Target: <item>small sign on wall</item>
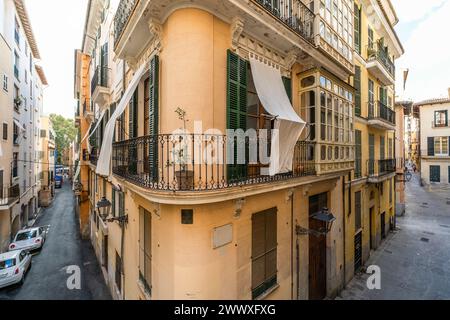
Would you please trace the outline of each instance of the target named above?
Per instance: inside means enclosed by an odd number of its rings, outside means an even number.
[[[233,228],[232,224],[229,224],[219,227],[213,229],[213,249],[216,249],[224,246],[232,242],[233,238]]]

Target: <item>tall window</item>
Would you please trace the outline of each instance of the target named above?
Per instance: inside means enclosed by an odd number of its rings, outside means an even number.
[[[13,154],[12,170],[12,174],[13,178],[19,177],[18,176],[18,153],[16,152],[14,153]]]
[[[362,226],[361,224],[362,202],[361,204],[362,199],[361,195],[361,191],[359,191],[355,193],[355,233],[359,231],[360,230]]]
[[[369,26],[368,28],[368,45],[369,49],[373,50],[374,48],[374,35],[373,31]]]
[[[19,67],[20,63],[19,56],[17,52],[14,52],[14,74],[17,80],[18,78],[19,80]]]
[[[262,212],[254,214],[252,217],[252,298],[255,299],[277,284],[277,208],[273,208]]]
[[[20,46],[20,28],[19,23],[16,17],[15,20],[15,25],[14,34],[15,40],[18,46],[19,44]]]
[[[384,160],[385,158],[385,137],[381,136],[380,139],[380,160]]]
[[[3,140],[7,140],[8,138],[8,125],[7,123],[3,123]]]
[[[151,288],[152,284],[151,279],[151,230],[151,213],[141,207],[140,210],[140,220],[139,224],[140,228],[139,243],[139,277],[146,291],[151,295]]]
[[[118,292],[122,292],[122,260],[118,253],[116,251],[115,268],[115,281],[117,288],[120,291]]]
[[[3,76],[3,90],[7,92],[8,92],[8,77],[5,73]]]
[[[360,178],[362,175],[362,155],[361,136],[361,131],[359,130],[355,130],[355,174],[354,172],[355,178]]]
[[[434,123],[435,127],[444,127],[448,126],[448,111],[446,110],[441,110],[439,111],[435,111],[434,116]]]
[[[448,142],[449,137],[434,137],[434,154],[437,156],[445,156],[449,155]]]
[[[360,55],[361,53],[361,10],[355,2],[354,7],[354,35],[355,51],[357,51]]]
[[[361,116],[361,69],[359,66],[355,66],[354,86],[355,88],[355,114],[359,116]]]

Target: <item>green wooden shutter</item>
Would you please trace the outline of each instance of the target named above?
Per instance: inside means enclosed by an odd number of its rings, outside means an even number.
[[[361,10],[357,4],[355,2],[354,7],[354,37],[355,49],[360,55],[361,53]]]
[[[137,123],[138,101],[138,89],[136,89],[133,95],[129,105],[129,138],[132,139],[137,137]],[[128,151],[129,152],[128,157],[129,161],[128,164],[129,174],[137,174],[137,146],[134,144],[129,144]]]
[[[428,150],[428,156],[433,156],[435,155],[434,144],[434,137],[429,137],[427,138]]]
[[[125,214],[125,201],[124,192],[119,192],[119,216],[124,216]]]
[[[111,196],[112,202],[112,216],[115,217],[116,217],[116,209],[115,196],[115,192],[116,194],[114,187],[112,187],[112,198]]]
[[[355,178],[360,178],[362,175],[362,147],[361,142],[362,144],[361,137],[361,131],[359,130],[355,130]]]
[[[151,182],[158,182],[158,137],[159,129],[158,125],[159,115],[159,56],[154,56],[150,62],[149,89],[149,127],[150,125],[149,131],[151,138],[149,141],[149,157],[150,179]]]
[[[359,66],[355,66],[354,86],[356,90],[355,93],[355,113],[357,116],[361,116],[361,69]]]
[[[100,84],[103,88],[108,86],[107,76],[108,78],[108,43],[105,43],[101,48],[101,58],[100,69],[101,67],[100,74]]]
[[[241,129],[246,131],[247,113],[247,74],[248,62],[230,51],[228,51],[227,64],[227,129]],[[227,167],[227,174],[229,182],[231,182],[246,179],[247,175],[247,166],[244,164],[237,164],[237,147],[235,142],[234,151],[234,164],[229,164]]]
[[[291,79],[286,77],[282,77],[282,80],[287,94],[291,103],[292,103],[292,81]]]

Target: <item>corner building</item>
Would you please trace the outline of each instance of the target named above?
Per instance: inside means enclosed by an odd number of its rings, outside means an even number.
[[[87,177],[78,178],[88,198],[90,236],[113,296],[118,299],[319,299],[336,296],[354,274],[353,247],[352,223],[354,197],[355,139],[354,34],[354,3],[350,1],[326,1],[198,1],[195,6],[182,1],[141,1],[90,1],[83,43],[82,53],[90,57],[90,104],[86,107],[93,113],[87,129],[79,128],[82,137],[90,131],[89,146],[80,148],[80,155],[88,154]],[[227,164],[197,160],[206,149],[215,159],[224,160],[232,150],[227,146],[226,129],[273,129],[275,119],[264,109],[256,83],[265,79],[256,79],[249,60],[253,58],[278,71],[286,93],[294,110],[307,124],[289,157],[293,159],[292,171],[274,176],[265,175],[268,165],[246,158],[244,164]],[[110,175],[97,175],[99,150],[112,147]],[[96,206],[103,197],[111,202],[111,217],[105,220],[100,217]],[[124,112],[114,121],[116,113],[136,81],[137,85]],[[319,214],[326,207],[335,219],[332,224],[324,221]],[[107,146],[111,120],[113,124],[114,142]],[[201,121],[203,132],[196,133],[194,126],[195,121]],[[177,135],[173,131],[185,127],[191,134]]]

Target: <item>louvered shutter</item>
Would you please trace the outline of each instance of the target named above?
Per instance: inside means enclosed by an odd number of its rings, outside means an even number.
[[[138,100],[138,90],[137,88],[133,95],[129,105],[129,138],[132,139],[137,137],[137,122]],[[137,174],[137,146],[131,142],[128,147],[128,153],[129,151],[128,158],[128,168],[130,174]]]
[[[290,78],[286,77],[282,77],[282,80],[287,94],[291,103],[292,103],[292,82]]]
[[[427,138],[428,150],[428,156],[433,156],[435,155],[434,144],[434,137],[429,137]]]
[[[355,91],[355,114],[359,116],[361,115],[361,69],[359,66],[355,66],[354,86],[356,90]]]
[[[150,179],[151,182],[158,182],[158,136],[159,130],[158,126],[159,114],[159,56],[154,56],[150,62],[149,89],[149,133],[151,137],[149,141],[149,157]]]
[[[116,191],[115,191],[114,187],[110,188],[112,189],[112,216],[115,217],[116,217],[116,206],[115,195]]]
[[[246,131],[247,111],[247,72],[248,62],[230,51],[228,51],[227,64],[227,129],[241,129]],[[237,164],[237,146],[235,141],[234,148],[234,163],[227,166],[227,174],[229,182],[231,182],[245,179],[247,176],[247,166],[244,164]]]
[[[108,85],[107,76],[108,78],[108,43],[106,43],[102,46],[101,51],[101,60],[100,85],[103,87],[107,87]]]

